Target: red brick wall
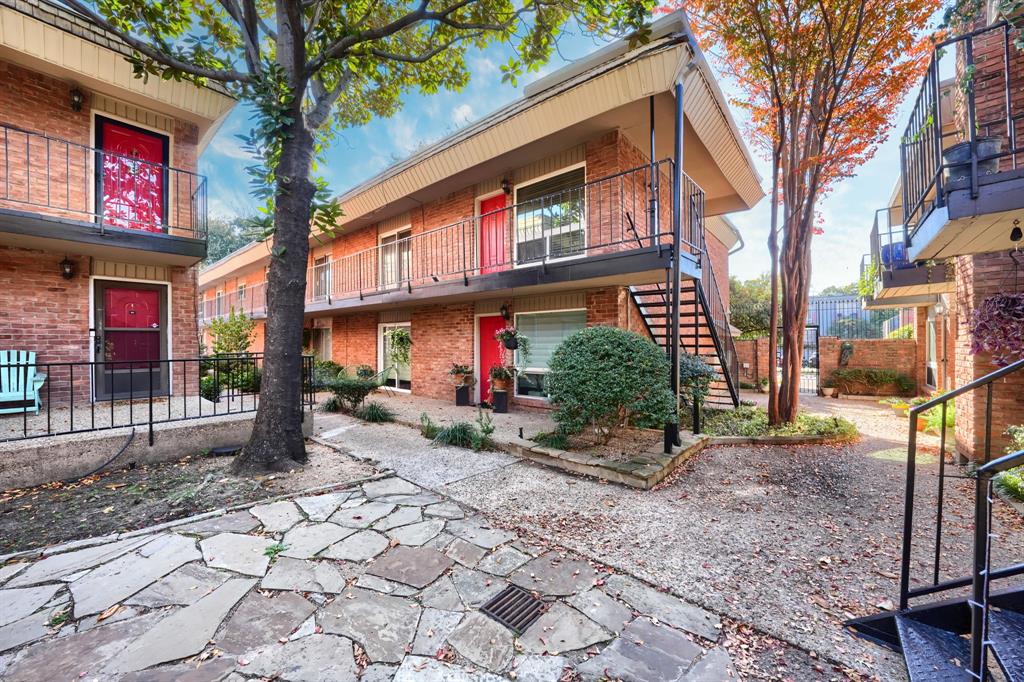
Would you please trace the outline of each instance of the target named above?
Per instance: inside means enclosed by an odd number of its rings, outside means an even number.
[[[411,319],[412,353],[412,390],[415,394],[443,400],[452,400],[453,390],[448,372],[453,362],[471,364],[474,354],[474,303],[465,304],[428,306],[413,309]]]
[[[740,381],[751,384],[757,385],[762,378],[768,378],[770,370],[769,358],[768,337],[762,337],[754,339],[737,339],[735,343],[739,365]]]
[[[913,339],[852,339],[854,350],[845,369],[868,369],[895,370],[908,376],[917,386],[916,373],[913,369],[916,365],[917,341]],[[819,340],[819,376],[825,381],[839,366],[839,359],[843,340],[836,337],[822,336]]]
[[[358,313],[333,317],[331,340],[333,361],[347,367],[351,376],[359,365],[365,364],[377,369],[377,327],[378,315],[374,313]]]
[[[956,296],[957,336],[955,344],[956,373],[956,386],[962,386],[997,369],[988,354],[971,354],[970,321],[973,311],[986,297],[1009,290],[1007,274],[1013,272],[1013,262],[1004,252],[958,257],[956,272],[957,292]],[[993,440],[992,456],[999,455],[1008,444],[1008,439],[1002,435],[1007,426],[1024,423],[1024,374],[1018,372],[993,384],[992,432]],[[973,458],[983,457],[985,430],[985,390],[960,395],[956,400],[956,429],[958,450]]]

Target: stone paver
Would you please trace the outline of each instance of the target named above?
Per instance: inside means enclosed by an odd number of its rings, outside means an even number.
[[[282,644],[276,643],[247,655],[248,665],[240,668],[245,674],[291,682],[334,682],[357,679],[357,669],[353,655],[351,640],[333,635],[316,634]]]
[[[200,553],[196,548],[194,539],[179,535],[169,535],[159,537],[136,551],[119,557],[94,569],[80,579],[70,584],[74,605],[74,616],[78,618],[95,613],[99,613],[129,597],[180,566],[201,557]]]
[[[732,682],[738,678],[732,664],[731,658],[725,650],[719,647],[706,652],[689,671],[681,682]]]
[[[496,575],[507,576],[514,570],[524,565],[530,560],[530,556],[510,546],[502,546],[486,556],[477,566],[479,570]]]
[[[501,672],[511,663],[513,654],[513,635],[511,631],[478,611],[467,615],[448,637],[448,641],[459,653],[472,662],[492,672]]]
[[[13,563],[2,566],[0,566],[0,586],[16,574],[29,567],[30,563],[26,562],[20,563]]]
[[[347,508],[341,508],[330,517],[329,521],[348,527],[361,529],[370,527],[375,521],[390,514],[395,508],[395,504],[376,502],[366,502],[356,506]]]
[[[341,504],[349,499],[355,494],[351,491],[344,491],[340,492],[295,498],[295,502],[306,515],[311,522],[324,522],[336,511]]]
[[[527,655],[515,659],[513,665],[517,682],[555,682],[560,679],[564,668],[569,665],[569,661],[566,657],[558,656]]]
[[[388,536],[403,545],[416,546],[424,545],[438,535],[445,526],[445,520],[441,519],[432,519],[423,522],[402,526],[388,531]]]
[[[632,618],[632,612],[622,604],[615,600],[599,589],[592,589],[570,597],[567,602],[586,616],[614,634],[619,634]]]
[[[422,613],[412,649],[412,653],[417,655],[434,656],[444,643],[446,639],[455,628],[463,617],[463,613],[459,612],[425,608]]]
[[[507,586],[507,582],[502,578],[464,567],[458,566],[452,570],[452,580],[461,599],[466,606],[473,608],[478,608],[495,596]]]
[[[421,592],[420,601],[424,606],[442,610],[456,611],[465,609],[465,607],[453,582],[449,576],[443,576]]]
[[[172,572],[126,600],[127,604],[154,608],[172,605],[190,605],[223,584],[231,575],[207,567],[199,563],[189,563]]]
[[[223,651],[235,654],[241,654],[277,642],[282,638],[290,635],[312,615],[316,606],[296,593],[284,592],[268,597],[254,590],[246,595],[230,617],[223,625],[216,639],[217,647]],[[313,634],[313,624],[311,620],[309,634]]]
[[[46,619],[38,615],[30,615],[22,618],[0,628],[0,653],[42,638],[53,632],[45,623]]]
[[[129,673],[118,677],[118,682],[221,682],[236,666],[235,660],[228,657],[216,657],[198,664],[189,662],[160,668]]]
[[[580,664],[577,668],[584,680],[603,680],[607,679],[640,680],[647,682],[666,682],[679,680],[702,650],[682,633],[667,626],[656,626],[647,618],[638,618],[625,628],[622,635],[598,655]]]
[[[256,580],[236,578],[230,580],[194,604],[169,615],[124,649],[105,669],[112,673],[122,673],[140,670],[162,663],[177,660],[199,653],[213,636],[221,622],[238,601],[256,584]]]
[[[389,546],[389,541],[387,537],[373,530],[358,531],[326,549],[322,555],[328,558],[356,562],[365,562],[377,556]]]
[[[276,543],[272,539],[232,533],[223,533],[201,540],[200,545],[205,563],[210,567],[221,568],[252,576],[264,576],[271,558],[266,554],[266,549]]]
[[[140,536],[119,541],[109,544],[86,548],[66,553],[50,555],[34,563],[27,569],[8,581],[5,587],[21,587],[61,579],[68,575],[88,569],[135,549],[153,540],[153,536]]]
[[[205,535],[230,532],[235,533],[249,533],[260,526],[260,521],[247,511],[243,510],[229,513],[214,517],[175,527],[174,531],[199,535]]]
[[[373,528],[380,531],[386,531],[397,527],[420,522],[422,519],[422,512],[420,507],[406,506],[400,506],[393,512],[374,523]]]
[[[259,520],[266,532],[275,533],[286,531],[299,522],[303,520],[303,515],[293,502],[287,501],[280,501],[268,504],[255,506],[250,509],[251,514]]]
[[[389,495],[414,495],[423,492],[421,487],[397,477],[390,477],[388,478],[367,482],[362,485],[363,491],[366,497],[371,499]]]
[[[490,527],[478,520],[464,519],[460,520],[454,520],[448,523],[447,530],[454,535],[486,549],[492,549],[515,538],[515,534],[499,529]]]
[[[457,519],[463,519],[465,515],[461,508],[456,504],[452,502],[442,502],[424,507],[423,512],[424,516],[442,518],[454,520]]]
[[[354,529],[347,528],[331,523],[324,522],[305,525],[297,525],[286,532],[282,541],[286,548],[280,555],[287,557],[303,559],[312,557],[319,553],[329,546],[345,538],[354,533]]]
[[[560,602],[555,602],[520,638],[519,642],[524,652],[542,654],[547,653],[555,655],[565,652],[579,650],[611,639],[613,635],[578,611]]]
[[[620,598],[638,612],[655,617],[662,622],[692,633],[714,642],[719,636],[720,621],[714,614],[688,604],[669,594],[660,592],[642,583],[633,577],[621,574],[608,575],[604,589],[609,593]]]
[[[35,612],[50,600],[61,586],[54,584],[35,587],[17,588],[0,590],[0,603],[3,607],[0,611],[0,626],[6,625],[14,621],[18,620]]]
[[[510,580],[525,589],[547,595],[567,596],[587,589],[593,585],[595,577],[595,571],[586,561],[563,558],[555,552],[549,552],[528,562],[510,575]]]
[[[399,667],[392,682],[506,682],[506,678],[483,672],[439,661],[434,658],[407,656]]]
[[[352,574],[342,570],[342,565],[334,562],[318,560],[303,560],[286,557],[279,557],[260,583],[261,589],[274,590],[286,590],[335,594],[344,590],[347,580]]]
[[[432,582],[453,564],[452,560],[440,552],[431,548],[398,546],[393,548],[384,556],[378,559],[366,571],[373,575],[420,588],[424,587]]]
[[[324,632],[344,635],[361,644],[371,662],[400,662],[415,637],[421,609],[415,602],[358,588],[352,588],[347,590],[337,599],[325,608],[319,622]]]
[[[445,551],[445,554],[459,563],[472,569],[487,553],[485,549],[460,538],[455,538],[449,545]]]

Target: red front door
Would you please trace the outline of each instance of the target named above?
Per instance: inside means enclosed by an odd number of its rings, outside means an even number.
[[[511,220],[510,211],[500,210],[506,208],[506,197],[504,193],[480,201],[480,267],[481,275],[506,269],[511,259],[507,246],[508,240],[508,226]]]
[[[504,318],[500,315],[479,317],[479,342],[478,355],[480,366],[480,393],[479,400],[484,401],[490,401],[491,384],[489,375],[489,371],[491,367],[502,363],[503,353],[502,343],[494,338],[495,333],[507,324]]]
[[[166,288],[160,285],[122,285],[112,282],[97,281],[95,298],[100,308],[96,311],[97,359],[97,373],[97,398],[124,397],[149,394],[151,383],[154,394],[166,393],[167,364],[159,361],[166,356],[166,318],[163,305]]]
[[[98,185],[97,197],[100,202],[100,213],[104,222],[117,227],[157,232],[163,231],[165,203],[167,152],[167,137],[102,118],[97,118],[98,145],[102,150],[102,170]]]

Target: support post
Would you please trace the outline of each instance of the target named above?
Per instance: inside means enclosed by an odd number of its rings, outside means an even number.
[[[679,274],[679,264],[681,244],[682,210],[683,141],[684,93],[683,74],[678,73],[674,86],[675,105],[674,128],[674,147],[672,173],[672,247],[670,268],[671,280],[671,299],[667,329],[669,336],[670,388],[675,400],[676,409],[674,421],[665,424],[664,445],[666,454],[671,454],[672,446],[681,444],[679,437],[679,416],[678,412],[680,392],[679,386],[680,334],[680,308],[681,286]]]
[[[658,238],[659,230],[659,207],[660,181],[656,150],[655,123],[655,98],[652,94],[649,98],[650,156],[650,197],[649,206],[650,216],[648,225],[652,243]]]

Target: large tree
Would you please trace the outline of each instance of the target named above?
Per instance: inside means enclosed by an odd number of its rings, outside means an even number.
[[[464,55],[498,41],[510,45],[514,55],[502,67],[503,79],[512,81],[526,70],[535,70],[548,60],[565,25],[571,24],[590,34],[629,33],[639,41],[654,0],[351,0],[60,0],[120,36],[135,51],[130,60],[138,76],[221,82],[254,109],[253,126],[245,142],[262,162],[250,169],[258,197],[266,201],[265,237],[272,240],[267,293],[268,309],[261,398],[251,438],[233,465],[236,471],[286,469],[306,459],[301,423],[302,328],[310,229],[330,233],[340,215],[323,182],[314,178],[315,162],[334,129],[367,123],[372,117],[392,115],[399,107],[402,94],[414,88],[424,93],[463,88],[469,77]]]
[[[811,276],[811,240],[816,231],[816,205],[820,198],[874,154],[891,129],[901,101],[922,75],[931,49],[925,29],[939,6],[939,0],[683,0],[681,4],[690,11],[698,34],[736,86],[735,101],[749,113],[751,134],[770,160],[772,177],[769,245],[772,289],[771,329],[782,320],[782,385],[770,374],[769,416],[772,422],[792,421],[797,417],[804,334]],[[771,355],[775,355],[776,334],[770,335]],[[781,295],[776,303],[776,271]]]

